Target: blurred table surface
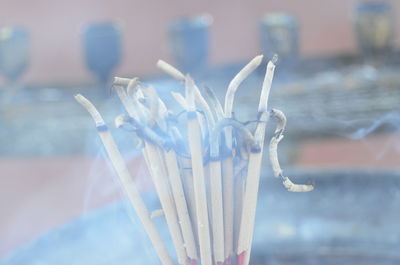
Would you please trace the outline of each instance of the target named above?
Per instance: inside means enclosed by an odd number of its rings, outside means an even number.
[[[85,212],[110,202],[122,196],[119,186],[102,153],[93,122],[84,109],[72,99],[73,94],[79,92],[92,99],[110,125],[115,116],[124,112],[115,96],[106,97],[98,95],[98,90],[72,86],[63,89],[38,87],[21,91],[14,101],[0,105],[0,173],[0,259],[18,246]],[[400,121],[399,109],[400,97],[400,79],[397,66],[376,67],[366,64],[345,66],[337,63],[313,74],[306,74],[322,67],[318,63],[304,61],[304,75],[293,76],[277,69],[277,75],[271,93],[269,107],[283,110],[288,118],[288,126],[282,146],[282,166],[292,166],[306,168],[366,168],[399,169],[400,137],[397,131]],[[236,117],[240,120],[256,120],[256,109],[263,76],[261,71],[250,76],[238,91],[235,107]],[[200,87],[207,85],[214,89],[221,100],[231,79],[244,63],[214,69],[205,74],[194,75]],[[134,151],[136,142],[124,132],[110,127],[125,157],[130,161],[133,176],[144,176],[146,171],[141,159]],[[170,105],[172,101],[168,94],[171,90],[183,92],[181,84],[164,77],[145,79],[145,83],[152,84]],[[140,180],[147,190],[149,186],[145,177]]]

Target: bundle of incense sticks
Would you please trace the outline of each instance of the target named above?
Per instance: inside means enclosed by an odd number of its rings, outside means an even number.
[[[267,104],[277,57],[269,61],[262,87],[256,122],[240,122],[234,118],[233,109],[235,94],[240,85],[262,62],[261,54],[252,60],[233,78],[228,87],[223,107],[212,90],[206,87],[203,94],[190,76],[184,74],[164,61],[158,61],[157,67],[183,84],[184,94],[172,93],[173,97],[183,110],[178,113],[171,112],[159,96],[154,88],[142,86],[138,78],[114,78],[114,88],[127,112],[115,118],[115,125],[133,133],[138,141],[162,208],[151,213],[147,209],[140,195],[121,155],[103,119],[92,103],[79,94],[75,96],[76,100],[86,108],[94,120],[101,140],[130,201],[151,241],[162,264],[167,265],[174,263],[152,220],[156,216],[164,215],[176,253],[177,261],[180,265],[193,264],[211,265],[216,264],[229,264],[248,265],[252,241],[266,125],[269,117],[274,117],[279,121],[276,130],[270,142],[269,155],[275,177],[281,178],[288,191],[297,192],[311,191],[314,186],[294,184],[288,177],[284,176],[279,163],[277,151],[278,144],[282,139],[286,121],[284,114],[276,109],[268,110]]]

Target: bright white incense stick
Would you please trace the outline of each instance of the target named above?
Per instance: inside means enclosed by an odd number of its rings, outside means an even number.
[[[150,163],[147,165],[155,187],[161,203],[170,233],[177,255],[179,264],[185,265],[186,263],[187,256],[179,222],[174,203],[167,178],[167,174],[163,159],[157,147],[153,145],[146,142],[144,150],[147,154]]]
[[[213,235],[212,239],[213,243],[213,254],[216,264],[221,264],[225,261],[224,252],[224,238],[223,205],[222,180],[221,171],[221,163],[219,160],[219,148],[217,148],[215,152],[211,155],[214,159],[211,158],[208,171],[210,172],[210,190],[211,198],[210,202],[211,210],[211,224]],[[207,119],[208,130],[210,131],[214,129],[215,121],[210,107],[200,92],[199,88],[193,83],[193,88],[196,100],[199,104],[201,109],[203,110]],[[168,74],[175,78],[182,81],[182,78],[185,78],[181,72],[172,66],[162,61],[158,61],[158,67]],[[180,94],[172,93],[173,97],[187,110],[189,109],[187,102],[185,102]]]
[[[166,166],[170,183],[171,184],[172,192],[177,210],[179,221],[181,227],[186,250],[189,258],[192,264],[196,263],[198,258],[194,234],[190,218],[188,209],[187,202],[184,191],[177,159],[175,150],[172,148],[163,151]],[[152,100],[157,102],[159,106],[158,109],[159,109],[157,121],[165,121],[167,117],[168,113],[167,109],[164,103],[158,96],[154,89],[152,95],[153,99]],[[170,129],[176,131],[177,131],[177,127]],[[174,136],[179,138],[179,135]]]
[[[214,128],[214,130],[210,136],[210,161],[209,163],[210,177],[211,201],[212,215],[213,246],[215,263],[217,265],[223,264],[225,260],[224,233],[223,191],[222,186],[222,177],[221,160],[219,150],[219,142],[218,140],[220,132],[220,128]]]
[[[196,261],[198,259],[196,246],[194,234],[191,223],[187,203],[185,196],[178,166],[178,162],[173,150],[165,152],[165,159],[167,167],[169,177],[178,214],[187,253],[192,262]]]
[[[179,264],[185,264],[187,256],[183,241],[182,233],[181,233],[178,219],[172,196],[169,188],[169,184],[166,180],[167,175],[160,152],[156,146],[152,143],[145,141],[144,149],[143,150],[149,158],[150,164],[147,165],[161,203],[170,233],[177,255]],[[137,118],[137,114],[138,112],[126,93],[123,87],[116,85],[115,89],[120,99],[129,115],[133,119]]]
[[[264,80],[258,109],[260,122],[257,124],[254,136],[259,145],[259,150],[250,150],[249,159],[245,193],[243,202],[243,206],[239,237],[238,247],[237,252],[239,265],[247,265],[249,261],[254,225],[257,201],[262,158],[266,124],[268,117],[267,110],[268,100],[277,58],[275,57],[268,63],[266,73]]]
[[[233,232],[234,212],[234,185],[233,158],[231,154],[222,161],[223,175],[223,185],[224,189],[223,193],[224,199],[224,212],[225,242],[225,254],[228,264],[230,261],[230,257],[233,252],[233,238],[234,230]],[[260,55],[252,59],[246,66],[241,69],[237,75],[233,78],[228,87],[225,98],[224,112],[225,118],[231,118],[233,113],[233,106],[235,94],[240,85],[260,64],[264,56]],[[232,128],[225,128],[225,139],[227,151],[232,152]]]
[[[151,241],[160,260],[163,265],[173,265],[172,259],[170,257],[163,241],[152,221],[145,205],[136,187],[124,161],[115,143],[113,138],[108,130],[102,117],[93,104],[81,95],[77,94],[75,98],[90,114],[95,122],[96,126],[98,129],[98,133],[115,170],[133,207],[142,223],[143,226]]]
[[[188,76],[185,80],[185,85],[186,99],[188,106],[188,122],[187,120],[188,132],[189,148],[191,155],[193,177],[196,206],[196,211],[198,226],[199,245],[200,249],[201,263],[203,265],[212,265],[212,261],[210,237],[210,233],[207,202],[205,181],[205,177],[203,165],[203,156],[202,152],[203,148],[199,122],[198,122],[194,98],[194,87],[193,80]]]
[[[191,166],[191,160],[187,158],[181,157],[179,157],[179,161],[180,169],[182,173],[183,183],[187,200],[187,204],[189,211],[192,225],[195,236],[196,242],[198,242],[198,230],[197,232],[198,224],[196,210],[196,203],[195,198],[194,187],[193,176]]]

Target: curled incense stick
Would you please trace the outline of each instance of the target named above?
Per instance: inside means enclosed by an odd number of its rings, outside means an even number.
[[[203,151],[202,140],[200,130],[200,125],[197,116],[195,104],[194,87],[193,81],[190,76],[186,76],[185,81],[185,87],[186,101],[188,105],[187,121],[188,131],[189,148],[191,156],[194,190],[197,221],[198,225],[198,232],[200,252],[201,262],[202,265],[212,265],[212,260],[209,223],[205,181],[205,177],[203,165],[203,160],[202,149]]]
[[[277,137],[272,137],[270,142],[269,149],[270,162],[272,167],[273,174],[276,178],[280,178],[282,175],[282,171],[279,162],[277,152],[278,143],[280,142],[283,137],[283,135],[281,135]]]
[[[285,128],[286,121],[286,117],[282,111],[275,109],[271,109],[271,116],[278,118],[279,122],[275,131],[275,136],[273,136],[270,142],[269,152],[270,156],[270,161],[272,166],[273,172],[275,177],[279,177],[283,179],[283,184],[288,191],[293,192],[308,192],[314,189],[313,185],[308,185],[294,184],[288,177],[284,176],[281,168],[279,163],[277,149],[279,143],[283,138],[283,132]]]
[[[173,263],[171,258],[168,253],[164,243],[152,221],[145,205],[135,185],[124,161],[115,143],[113,138],[107,128],[102,117],[93,104],[80,94],[76,94],[75,98],[90,114],[95,122],[100,137],[107,153],[118,176],[130,201],[153,245],[158,256],[159,256],[160,260],[163,265],[172,265]]]

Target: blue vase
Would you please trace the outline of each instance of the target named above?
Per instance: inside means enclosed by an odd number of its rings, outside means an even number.
[[[274,14],[267,14],[261,19],[260,26],[260,40],[261,50],[268,60],[276,53],[279,57],[279,64],[282,65],[289,64],[297,60],[299,55],[299,26],[297,20],[293,16],[286,14],[280,14],[276,13]]]
[[[12,83],[16,82],[27,69],[29,63],[30,51],[31,43],[29,34],[27,30],[23,28],[19,27],[4,27],[0,29],[0,71],[8,81]]]
[[[104,84],[109,80],[112,75],[114,69],[120,64],[122,51],[121,34],[121,28],[116,23],[110,22],[105,22],[101,23],[92,23],[85,28],[83,34],[83,40],[85,61],[88,68],[91,72],[95,74],[99,81]]]
[[[209,51],[209,29],[212,23],[212,18],[206,14],[201,16],[183,18],[173,21],[169,26],[168,31],[170,48],[173,56],[178,66],[182,71],[189,72],[193,72],[206,68]]]
[[[355,10],[354,18],[354,28],[358,46],[362,53],[362,54],[366,56],[378,54],[384,54],[393,49],[394,33],[394,26],[392,10],[390,4],[382,2],[366,2],[358,5]]]

